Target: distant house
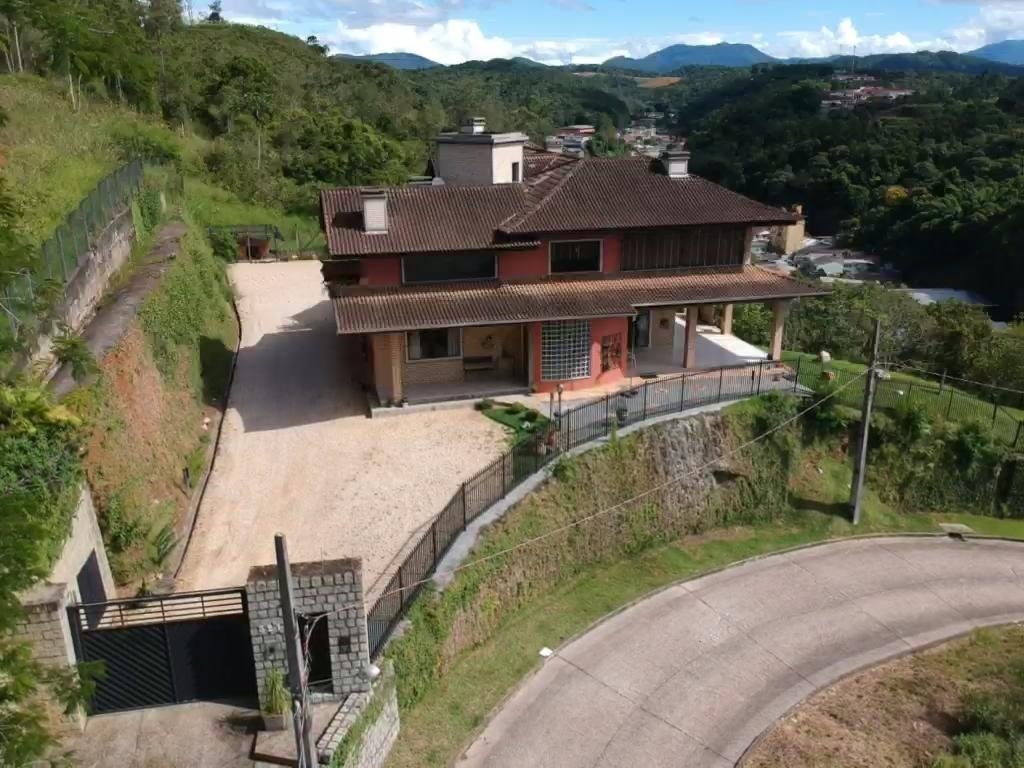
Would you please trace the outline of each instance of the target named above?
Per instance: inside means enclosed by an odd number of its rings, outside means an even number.
[[[587,124],[576,124],[562,127],[558,131],[558,135],[564,138],[572,136],[579,137],[590,137],[596,134],[596,130],[595,126]]]
[[[689,173],[689,153],[673,151],[654,161],[640,157],[576,159],[527,147],[527,137],[519,133],[491,133],[478,121],[438,137],[434,167],[443,185],[328,189],[321,193],[322,218],[330,256],[324,265],[339,334],[360,339],[365,361],[364,382],[381,403],[437,397],[439,392],[468,396],[474,382],[506,386],[509,391],[583,389],[622,380],[636,354],[661,343],[674,356],[673,332],[685,322],[685,339],[674,365],[694,369],[702,365],[696,356],[697,325],[717,312],[723,332],[730,332],[733,304],[764,301],[774,309],[771,357],[780,358],[783,323],[791,299],[822,294],[822,290],[751,264],[752,230],[796,223],[796,215],[749,199]]]

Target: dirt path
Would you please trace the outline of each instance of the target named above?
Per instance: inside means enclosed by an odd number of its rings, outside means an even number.
[[[365,397],[351,378],[320,277],[318,261],[233,265],[229,273],[236,292],[242,325],[242,343],[217,461],[182,569],[178,589],[196,589],[243,584],[250,566],[273,562],[273,534],[286,533],[293,561],[362,556],[365,586],[369,589],[414,533],[440,510],[462,481],[491,461],[503,447],[504,432],[470,408],[373,420],[365,418]]]

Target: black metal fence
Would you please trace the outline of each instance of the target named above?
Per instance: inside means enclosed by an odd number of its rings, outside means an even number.
[[[877,381],[875,404],[881,410],[892,409],[911,404],[923,407],[932,418],[961,423],[976,422],[990,428],[994,440],[1015,450],[1024,450],[1024,419],[1019,411],[1012,410],[1005,405],[1005,390],[977,388],[971,392],[938,383],[932,383],[897,373],[889,373]],[[858,373],[810,359],[801,359],[796,368],[796,375],[800,385],[812,390],[821,383],[830,381],[841,386],[861,377]],[[863,396],[863,382],[851,384],[838,394],[840,403],[860,409]]]
[[[560,417],[555,416],[551,433],[534,435],[518,443],[463,484],[417,542],[385,587],[381,596],[369,611],[367,621],[371,656],[377,657],[391,633],[453,542],[471,522],[562,452],[605,436],[613,430],[654,417],[705,405],[734,400],[775,390],[796,391],[799,387],[794,371],[776,361],[762,361],[757,363],[697,372],[647,381],[626,390],[564,410]]]
[[[127,205],[131,197],[139,191],[143,176],[143,161],[137,158],[103,178],[92,191],[41,246],[39,266],[30,271],[26,270],[5,283],[0,294],[0,313],[5,317],[12,337],[18,339],[32,324],[37,312],[39,302],[47,294],[47,283],[66,285],[74,276],[79,267],[89,259],[96,238],[109,223],[114,213]]]

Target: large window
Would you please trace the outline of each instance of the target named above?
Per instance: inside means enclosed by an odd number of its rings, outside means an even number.
[[[585,320],[569,320],[546,322],[542,323],[541,344],[541,359],[542,379],[552,381],[589,378],[591,369],[591,351],[590,322]]]
[[[496,265],[495,254],[489,251],[465,252],[409,256],[403,257],[403,282],[408,283],[492,279],[496,278]]]
[[[554,274],[558,273],[589,272],[601,270],[601,240],[587,240],[585,241],[574,241],[552,242],[550,246],[550,272]]]
[[[408,332],[407,337],[408,360],[413,361],[461,357],[461,334],[459,328],[442,328]]]

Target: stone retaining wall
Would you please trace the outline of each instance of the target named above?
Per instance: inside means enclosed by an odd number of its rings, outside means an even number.
[[[328,763],[336,768],[383,768],[399,733],[400,721],[393,666],[389,660],[385,665],[380,676],[369,692],[354,694],[346,700],[318,740],[316,747],[321,763]]]

